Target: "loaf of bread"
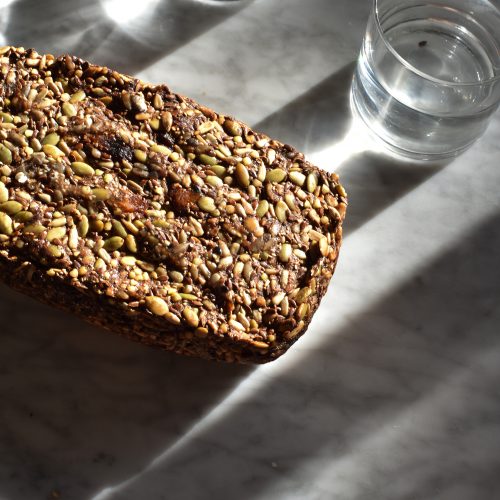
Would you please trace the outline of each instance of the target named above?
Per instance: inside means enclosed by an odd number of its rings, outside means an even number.
[[[0,280],[13,288],[133,340],[184,354],[223,361],[264,363],[280,356],[304,333],[327,288],[337,262],[347,198],[337,176],[312,166],[293,148],[254,131],[237,120],[218,114],[186,97],[172,93],[166,85],[152,85],[68,55],[57,58],[21,48],[0,48]]]

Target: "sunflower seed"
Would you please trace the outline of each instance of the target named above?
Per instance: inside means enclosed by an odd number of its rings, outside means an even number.
[[[51,144],[44,144],[42,148],[43,152],[47,155],[55,159],[57,159],[63,156],[65,156],[65,154],[62,150],[55,146]]]
[[[161,115],[161,122],[163,127],[167,132],[171,130],[173,122],[173,118],[171,113],[168,111],[164,111]]]
[[[224,123],[224,127],[225,129],[230,135],[235,136],[241,136],[242,132],[242,128],[241,127],[236,121],[230,120],[226,120]]]

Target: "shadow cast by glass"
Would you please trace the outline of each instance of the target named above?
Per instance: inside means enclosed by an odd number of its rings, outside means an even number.
[[[415,162],[391,156],[370,148],[371,143],[363,124],[362,129],[354,123],[349,100],[353,74],[356,64],[352,62],[331,75],[310,90],[257,124],[253,127],[309,153],[319,152],[325,165],[340,173],[342,181],[349,194],[349,211],[346,223],[346,235],[360,227],[379,212],[444,168],[453,159],[448,159],[437,162]],[[347,151],[342,151],[342,157],[338,156],[337,146],[341,143],[346,143]],[[368,144],[365,150],[359,151],[361,145]]]
[[[294,100],[262,121],[254,125],[255,129],[263,132],[272,137],[276,137],[306,153],[313,153],[321,150],[342,139],[349,129],[352,119],[349,103],[349,96],[353,72],[355,67],[355,62],[346,65]],[[332,163],[336,161],[333,157]]]
[[[350,157],[342,166],[341,173],[342,181],[349,193],[349,212],[345,225],[345,234],[348,235],[360,227],[383,210],[442,170],[451,160],[447,160],[439,162],[413,163],[368,150]]]

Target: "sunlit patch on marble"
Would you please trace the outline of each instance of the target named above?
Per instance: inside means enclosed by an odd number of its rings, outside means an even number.
[[[104,10],[110,19],[111,19],[120,25],[126,25],[148,14],[152,14],[160,0],[143,0],[139,1],[133,0],[103,0],[102,5]]]
[[[0,46],[8,45],[9,43],[5,37],[3,33],[5,32],[9,22],[10,14],[10,5],[16,0],[0,0]]]
[[[0,0],[0,9],[10,5],[11,4],[16,0]]]
[[[212,5],[219,7],[224,7],[232,4],[241,3],[247,3],[254,0],[194,0],[192,1],[201,3],[205,4]]]
[[[340,170],[343,164],[355,156],[366,151],[377,153],[383,152],[381,146],[372,139],[365,125],[357,116],[353,116],[351,124],[346,134],[341,140],[326,148],[318,152],[309,155],[308,158],[312,163],[326,170],[331,172]]]

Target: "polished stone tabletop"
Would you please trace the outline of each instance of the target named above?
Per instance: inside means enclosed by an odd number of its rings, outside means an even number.
[[[0,500],[208,499],[273,500],[491,500],[500,497],[500,117],[497,112],[486,134],[469,151],[446,165],[417,165],[385,156],[350,115],[349,87],[370,6],[370,0],[16,0],[0,0],[0,44],[14,44],[56,54],[68,52],[172,88],[298,147],[322,168],[339,173],[350,196],[343,248],[336,274],[307,334],[282,359],[258,368],[219,364],[176,356],[134,344],[0,287]]]

